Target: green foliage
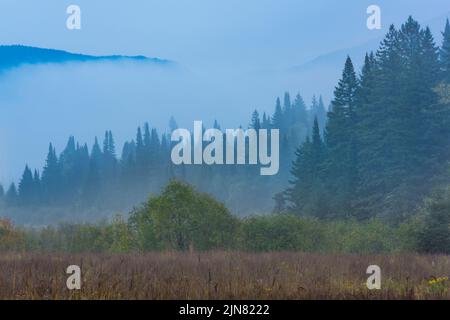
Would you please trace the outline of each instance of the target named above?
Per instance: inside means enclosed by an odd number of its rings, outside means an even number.
[[[276,214],[268,216],[255,216],[244,219],[241,224],[239,245],[241,249],[254,252],[263,251],[314,251],[318,248],[320,241],[323,237],[323,231],[320,229],[317,221],[298,217],[299,216],[280,214]]]
[[[426,201],[424,224],[424,226],[419,235],[419,249],[423,252],[431,253],[450,254],[450,188],[446,190],[439,192]]]
[[[232,244],[236,221],[223,204],[218,202],[208,195],[196,192],[191,186],[177,181],[171,181],[159,197],[151,197],[141,209],[135,211],[131,218],[131,222],[139,242],[146,247],[152,247],[179,250],[187,250],[191,248],[199,250],[206,250],[216,248],[226,249]]]
[[[7,221],[0,220],[0,251],[21,250],[44,252],[105,252],[112,253],[172,250],[184,251],[193,250],[199,251],[212,250],[240,250],[253,252],[288,251],[361,254],[407,252],[417,252],[419,243],[442,242],[442,237],[434,238],[435,228],[442,226],[441,211],[436,209],[444,208],[448,219],[448,202],[443,205],[433,202],[431,218],[425,225],[420,215],[397,226],[390,225],[379,219],[371,219],[365,222],[354,220],[321,220],[311,217],[302,217],[297,214],[279,213],[268,215],[256,215],[239,219],[232,216],[225,206],[206,194],[198,192],[190,185],[174,180],[168,184],[159,196],[151,196],[147,202],[132,211],[127,219],[117,214],[113,219],[96,224],[71,224],[67,223],[43,228],[18,230]]]
[[[405,224],[396,228],[388,225],[381,220],[375,219],[362,223],[352,220],[342,221],[344,220],[324,222],[311,218],[305,218],[294,215],[285,215],[280,214],[267,216],[255,216],[242,220],[239,242],[240,248],[249,251],[291,251],[337,253],[362,254],[390,253],[401,252],[414,252],[416,248],[415,240],[418,228],[410,223]]]

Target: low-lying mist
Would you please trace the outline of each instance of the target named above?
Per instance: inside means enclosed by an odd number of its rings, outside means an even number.
[[[49,142],[55,144],[57,152],[61,151],[71,134],[81,143],[88,143],[90,148],[96,135],[101,140],[106,129],[113,131],[119,155],[124,141],[129,140],[135,136],[137,126],[147,121],[161,133],[168,131],[168,119],[173,115],[181,127],[191,128],[194,120],[201,120],[210,127],[216,118],[223,128],[236,128],[240,125],[247,127],[253,109],[273,113],[275,98],[290,89],[294,93],[301,90],[307,103],[314,92],[314,87],[324,87],[295,73],[281,73],[269,71],[240,73],[221,69],[198,72],[186,69],[178,65],[159,65],[142,62],[119,61],[115,62],[96,62],[32,65],[23,66],[0,74],[0,181],[5,186],[13,181],[17,181],[26,163],[33,168],[42,169]],[[327,75],[322,79],[329,79],[330,85],[335,79]],[[322,76],[317,74],[315,80]]]

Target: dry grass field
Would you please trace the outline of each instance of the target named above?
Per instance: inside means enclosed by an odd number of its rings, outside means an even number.
[[[102,255],[98,254],[75,255],[59,254],[0,254],[0,299],[450,299],[450,281],[430,284],[429,279],[450,276],[450,256],[399,255],[395,256],[353,256],[292,253],[276,253],[254,254],[230,252],[190,253],[168,253]],[[69,291],[66,287],[66,267],[74,264],[80,266],[82,273],[82,289],[78,291]],[[366,286],[366,270],[368,265],[380,265],[382,273],[382,289],[369,291]]]

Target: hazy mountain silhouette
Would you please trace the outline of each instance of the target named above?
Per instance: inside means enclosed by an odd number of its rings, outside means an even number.
[[[6,46],[0,46],[0,70],[5,70],[27,64],[65,63],[74,62],[105,61],[138,61],[150,63],[158,65],[170,65],[175,64],[171,61],[157,58],[151,58],[143,56],[126,56],[120,55],[96,56],[73,53],[60,50],[48,49],[19,45],[10,45]]]
[[[342,73],[343,66],[347,56],[350,56],[358,72],[363,65],[365,54],[376,50],[379,46],[384,37],[384,33],[382,36],[372,38],[372,39],[353,47],[345,48],[322,54],[311,60],[284,70],[283,76],[295,79],[296,83],[301,87],[303,92],[318,92],[324,94],[328,99],[333,91],[336,84]],[[437,45],[441,45],[442,39],[441,33],[445,25],[446,18],[450,16],[450,12],[448,12],[420,24],[423,27],[430,27]],[[386,34],[389,25],[385,24],[384,29]],[[400,24],[395,26],[400,29]]]

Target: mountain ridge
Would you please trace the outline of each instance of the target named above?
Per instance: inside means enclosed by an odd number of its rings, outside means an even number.
[[[75,53],[63,50],[43,48],[23,45],[0,45],[0,70],[5,70],[18,67],[28,64],[42,64],[55,63],[60,64],[74,62],[88,62],[111,61],[134,61],[150,63],[162,66],[174,65],[175,63],[169,60],[152,57],[147,57],[143,55],[130,56],[124,55],[108,55],[100,56]]]

